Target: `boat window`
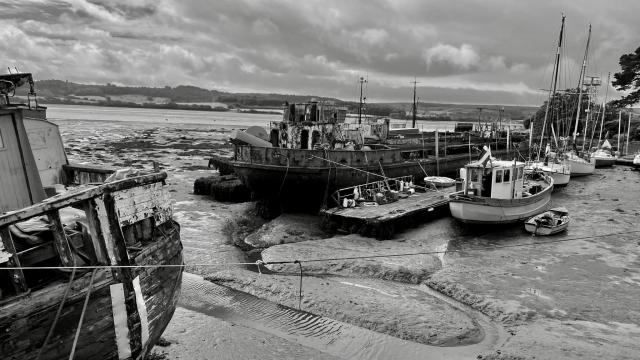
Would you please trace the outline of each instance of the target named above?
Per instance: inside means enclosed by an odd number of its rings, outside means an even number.
[[[305,129],[303,130],[302,130],[300,138],[300,149],[308,149],[309,145],[308,143],[309,139],[309,131]]]
[[[318,145],[321,141],[321,134],[319,131],[315,130],[312,133],[312,143],[311,145],[313,149],[317,143]]]
[[[503,182],[510,182],[510,169],[505,169],[503,173]]]
[[[480,173],[479,169],[472,168],[470,174],[470,181],[480,181],[481,175],[481,171]]]
[[[275,147],[279,147],[280,146],[279,141],[279,131],[276,129],[272,129],[270,135],[270,140],[271,144]]]
[[[496,170],[496,178],[495,183],[501,183],[502,181],[502,177],[503,171],[501,170]]]

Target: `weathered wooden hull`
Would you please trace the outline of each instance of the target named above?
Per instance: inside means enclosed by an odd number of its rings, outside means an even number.
[[[133,291],[126,296],[122,292],[123,284],[114,278],[112,270],[100,269],[96,273],[75,352],[75,359],[113,359],[140,358],[149,351],[158,340],[169,322],[177,305],[182,277],[182,267],[141,267],[133,270],[134,281],[124,287],[132,286]],[[3,359],[35,359],[41,349],[68,284],[61,282],[56,285],[37,290],[1,306],[0,327],[0,351]],[[91,271],[83,273],[77,273],[52,336],[39,359],[65,359],[69,357],[91,277]],[[167,228],[157,241],[145,247],[131,262],[137,265],[182,265],[182,247],[179,236],[179,227]]]
[[[473,224],[497,224],[512,223],[520,221],[546,210],[550,201],[551,193],[553,189],[553,184],[541,192],[526,198],[518,199],[497,199],[472,196],[465,196],[458,193],[452,194],[449,201],[449,205],[452,216],[461,222]]]

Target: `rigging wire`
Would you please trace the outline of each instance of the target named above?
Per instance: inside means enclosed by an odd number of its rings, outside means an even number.
[[[556,239],[544,241],[536,241],[527,243],[496,245],[463,249],[440,250],[386,254],[376,254],[356,256],[321,258],[315,258],[298,260],[268,261],[261,260],[257,262],[206,263],[196,264],[158,264],[136,265],[99,265],[75,266],[34,266],[2,267],[0,270],[33,270],[38,269],[42,270],[81,269],[101,269],[124,268],[175,268],[196,267],[200,266],[205,267],[221,267],[233,265],[254,265],[285,264],[295,264],[298,262],[318,262],[361,259],[388,258],[405,256],[426,255],[434,255],[450,253],[460,253],[482,251],[491,251],[499,249],[512,248],[547,245],[574,241],[596,239],[603,237],[626,235],[636,233],[640,233],[640,229],[619,232],[578,237]],[[450,239],[455,240],[462,237]]]

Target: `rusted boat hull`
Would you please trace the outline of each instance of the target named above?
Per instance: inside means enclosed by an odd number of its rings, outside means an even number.
[[[382,177],[391,178],[406,176],[412,176],[420,182],[425,176],[438,173],[444,176],[457,177],[457,170],[469,162],[468,154],[451,155],[445,158],[411,159],[404,159],[399,150],[370,151],[326,151],[316,150],[251,148],[250,153],[238,155],[230,162],[236,174],[253,193],[255,198],[266,198],[277,199],[284,204],[303,204],[317,207],[322,204],[329,194],[338,189],[382,179]]]

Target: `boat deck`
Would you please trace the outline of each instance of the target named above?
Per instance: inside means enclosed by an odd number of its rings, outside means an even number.
[[[418,192],[410,196],[402,197],[397,201],[381,205],[349,207],[347,208],[337,207],[320,211],[338,232],[359,233],[364,236],[369,236],[383,239],[390,238],[395,234],[395,229],[401,226],[406,227],[420,223],[447,209],[449,201],[448,195],[456,190],[454,186],[433,190],[428,190],[424,192]]]

